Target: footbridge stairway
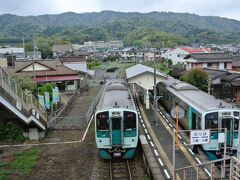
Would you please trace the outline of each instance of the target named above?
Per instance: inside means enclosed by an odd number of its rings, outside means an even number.
[[[48,125],[47,113],[43,107],[39,103],[37,99],[31,94],[26,94],[19,86],[9,74],[0,66],[0,121],[4,122],[9,121],[13,121],[18,124],[24,128],[24,133],[25,137],[29,137],[31,139],[38,139],[43,136],[46,129]]]

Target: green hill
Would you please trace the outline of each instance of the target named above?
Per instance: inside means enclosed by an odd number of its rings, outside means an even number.
[[[171,45],[192,42],[215,43],[240,43],[240,21],[225,18],[209,16],[200,16],[193,14],[183,13],[161,12],[140,13],[136,12],[127,13],[110,11],[101,11],[103,12],[83,13],[79,14],[71,12],[67,12],[62,14],[33,16],[21,16],[6,14],[0,16],[0,42],[21,41],[22,37],[24,36],[26,40],[30,40],[35,35],[39,37],[57,37],[68,41],[81,43],[85,41],[110,40],[124,39],[125,46],[135,44],[142,45],[150,43],[154,41],[160,41],[155,44],[166,44]],[[135,42],[130,38],[134,36],[134,32],[139,34],[140,31],[145,31],[155,33],[154,35],[147,33],[145,38],[141,37]],[[161,34],[159,37],[155,34]],[[153,38],[159,38],[157,40]],[[147,40],[148,42],[143,42]]]

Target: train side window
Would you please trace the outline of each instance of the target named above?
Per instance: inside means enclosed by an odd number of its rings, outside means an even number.
[[[97,114],[96,117],[97,126],[97,130],[109,130],[109,112],[101,112]]]
[[[129,129],[129,131],[132,130],[136,130],[136,113],[132,112],[124,111],[124,130],[128,131]]]
[[[234,130],[238,130],[239,124],[239,119],[236,119],[235,117],[234,122]]]
[[[235,118],[234,119],[234,130],[238,130],[238,127],[240,122],[239,117],[239,112],[238,111],[234,111],[234,117],[237,117]]]
[[[205,115],[205,129],[214,129],[218,128],[218,112],[213,112],[215,113],[209,113]]]
[[[197,117],[197,128],[200,129],[201,129],[201,119],[198,115]]]

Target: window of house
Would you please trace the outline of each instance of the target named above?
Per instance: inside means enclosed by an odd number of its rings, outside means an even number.
[[[227,62],[224,62],[224,69],[227,69]]]
[[[67,85],[74,85],[74,81],[67,81]]]
[[[207,63],[208,68],[209,67],[212,67],[212,63]]]

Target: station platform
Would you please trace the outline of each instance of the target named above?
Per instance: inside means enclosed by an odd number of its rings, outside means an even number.
[[[165,176],[165,179],[169,177],[168,179],[173,178],[174,170],[175,169],[184,167],[189,166],[195,166],[203,162],[209,160],[201,150],[199,150],[199,154],[194,154],[190,146],[188,146],[184,139],[188,136],[179,135],[179,148],[175,152],[175,168],[173,166],[173,135],[175,135],[176,128],[175,127],[175,121],[167,116],[167,113],[162,109],[158,109],[158,123],[154,122],[154,112],[151,107],[151,109],[146,109],[141,103],[136,93],[136,102],[139,115],[139,119],[140,125],[143,131],[150,146],[152,152],[154,153],[155,159],[157,159],[159,167]],[[201,171],[202,176],[205,179],[211,178],[211,176],[208,169],[206,168],[204,169],[198,169],[198,171]],[[183,179],[180,175],[176,174],[176,179]],[[158,161],[159,157],[160,161]],[[165,172],[167,172],[167,176]]]

